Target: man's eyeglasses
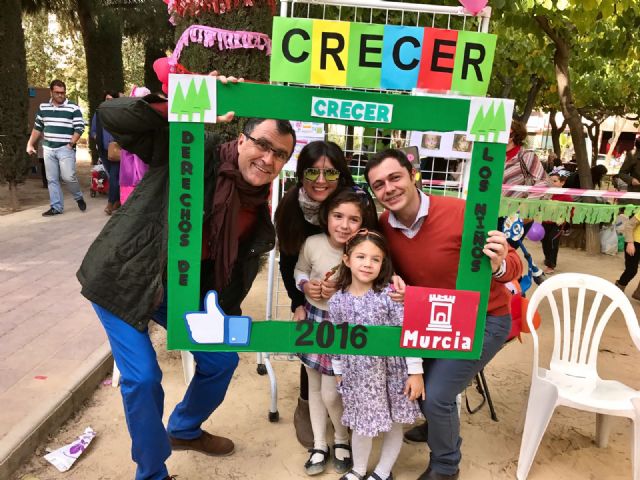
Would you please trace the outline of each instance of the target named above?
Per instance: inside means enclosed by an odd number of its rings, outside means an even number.
[[[245,137],[252,141],[261,152],[266,153],[270,151],[272,152],[277,160],[281,162],[287,162],[290,157],[290,153],[284,150],[277,149],[273,148],[272,144],[268,141],[266,139],[260,138],[257,139],[246,133],[244,133]]]
[[[319,179],[321,172],[327,182],[334,182],[338,180],[340,176],[340,171],[334,168],[319,168],[312,167],[304,169],[304,178],[309,181],[313,182]]]

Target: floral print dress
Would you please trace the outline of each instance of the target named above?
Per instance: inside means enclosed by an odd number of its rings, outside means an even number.
[[[422,415],[416,401],[411,401],[403,393],[408,375],[406,360],[401,357],[386,357],[355,355],[339,355],[343,365],[342,381],[340,387],[344,408],[342,423],[360,435],[372,437],[391,430],[392,423],[412,424]],[[392,301],[388,294],[390,288],[386,288],[382,291],[377,293],[371,290],[359,297],[345,291],[337,291],[329,301],[329,317],[334,324],[346,323],[354,325],[374,325],[401,326],[403,317],[403,304]]]

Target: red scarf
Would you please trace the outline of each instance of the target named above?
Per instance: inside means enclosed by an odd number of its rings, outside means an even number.
[[[238,162],[239,157],[237,140],[220,145],[219,150],[220,162],[217,173],[216,186],[214,195],[209,237],[210,251],[210,257],[214,262],[214,287],[219,293],[230,280],[231,272],[238,255],[238,216],[241,207],[254,208],[267,203],[270,188],[270,184],[258,187],[253,186],[245,181],[239,169]]]

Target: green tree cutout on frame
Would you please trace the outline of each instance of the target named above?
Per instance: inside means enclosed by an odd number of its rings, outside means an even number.
[[[188,109],[186,109],[186,104],[185,97],[183,92],[181,83],[177,82],[176,88],[172,100],[171,113],[177,115],[179,121],[182,114],[188,114]]]
[[[193,115],[198,113],[200,122],[204,122],[204,115],[206,111],[211,109],[211,104],[208,87],[206,80],[202,79],[199,90],[196,86],[196,79],[192,78],[189,82],[186,95],[184,93],[181,81],[177,84],[173,98],[171,113],[177,115],[179,121],[184,114],[188,117],[186,121],[190,122],[195,121]]]
[[[506,127],[506,120],[505,115],[504,102],[500,101],[492,101],[485,112],[483,105],[479,108],[472,124],[471,134],[476,136],[476,141],[491,141],[490,134],[493,133],[493,142],[497,142],[501,132],[505,131]]]
[[[193,113],[199,113],[201,121],[204,121],[204,115],[206,111],[211,109],[211,105],[207,83],[206,79],[202,79],[199,90],[198,90],[193,108],[196,111]]]

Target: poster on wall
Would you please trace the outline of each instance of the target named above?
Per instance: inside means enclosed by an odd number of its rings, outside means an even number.
[[[473,142],[468,139],[467,133],[463,131],[451,132],[442,132],[428,131],[424,132],[418,131],[412,131],[410,138],[410,145],[418,147],[421,158],[428,157],[449,158],[470,159],[473,146]]]
[[[324,140],[325,133],[324,124],[325,123],[298,121],[290,121],[296,133],[296,144],[292,156],[282,170],[295,172],[297,165],[297,160],[301,150],[309,143],[315,141]]]

